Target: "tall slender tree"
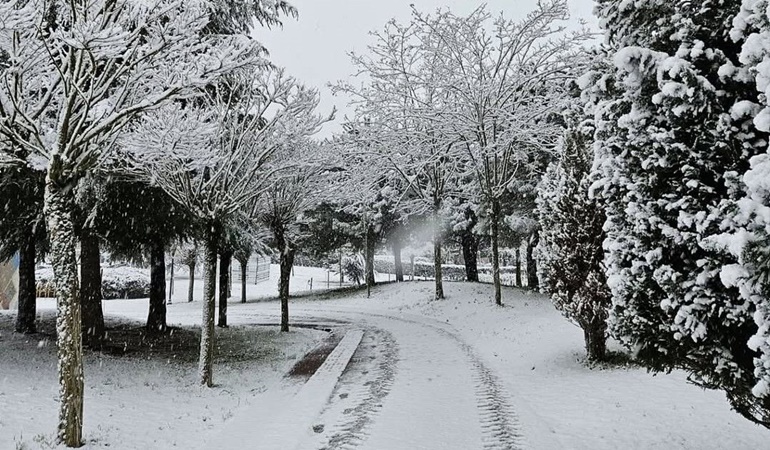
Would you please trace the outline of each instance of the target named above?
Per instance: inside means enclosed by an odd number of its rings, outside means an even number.
[[[552,163],[540,184],[537,200],[537,211],[542,229],[536,253],[539,262],[538,273],[543,291],[550,294],[555,305],[566,317],[580,326],[584,333],[585,348],[589,359],[599,361],[604,360],[606,352],[607,320],[611,297],[605,274],[602,245],[604,238],[603,226],[605,219],[603,207],[598,200],[590,197],[591,173],[593,154],[591,143],[593,132],[590,121],[584,121],[581,112],[575,111],[569,119],[569,126],[559,147],[559,159]]]

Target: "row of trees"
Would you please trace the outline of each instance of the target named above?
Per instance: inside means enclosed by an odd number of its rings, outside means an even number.
[[[71,448],[81,444],[83,407],[82,331],[97,344],[105,329],[101,312],[100,245],[105,243],[113,254],[135,256],[137,247],[145,247],[150,262],[152,283],[148,330],[165,330],[164,248],[173,240],[198,240],[204,249],[205,268],[200,367],[200,382],[211,387],[213,375],[215,269],[218,254],[224,268],[233,256],[241,258],[271,242],[289,254],[284,225],[290,221],[276,201],[297,176],[312,180],[324,174],[309,138],[327,118],[315,114],[319,95],[268,63],[264,48],[246,35],[255,22],[265,26],[279,25],[282,17],[297,12],[283,0],[228,2],[161,0],[146,2],[104,0],[67,2],[32,0],[0,2],[0,169],[5,213],[0,221],[3,255],[19,251],[21,262],[18,331],[34,332],[34,267],[36,256],[47,253],[54,269],[57,303],[57,347],[60,403],[58,439]],[[226,326],[226,301],[220,301],[220,325]],[[80,247],[81,277],[78,281],[76,251]]]
[[[768,70],[770,21],[766,0],[674,2],[599,0],[596,10],[605,33],[605,43],[574,84],[575,94],[566,115],[566,126],[560,146],[560,157],[551,166],[539,189],[538,209],[543,229],[538,250],[544,288],[552,293],[557,306],[585,329],[589,357],[601,358],[605,350],[590,335],[604,340],[604,329],[634,351],[635,357],[653,371],[686,370],[690,380],[705,387],[723,390],[734,409],[751,420],[770,428],[770,315],[770,245],[770,177],[768,147]]]
[[[574,77],[585,58],[578,45],[589,37],[585,31],[567,32],[557,24],[568,16],[566,1],[543,2],[521,22],[494,17],[483,6],[464,18],[443,10],[429,16],[414,9],[411,21],[405,25],[392,20],[377,34],[366,55],[351,55],[364,81],[359,85],[339,83],[334,88],[351,96],[356,109],[346,135],[340,137],[338,144],[352,155],[345,160],[376,187],[380,182],[395,199],[401,216],[430,216],[432,220],[437,300],[444,297],[441,275],[442,239],[446,223],[463,236],[465,258],[475,261],[476,235],[487,235],[491,240],[495,303],[502,305],[500,274],[500,243],[505,234],[513,245],[526,240],[537,241],[534,214],[535,187],[555,149],[561,126],[558,115],[566,100],[565,80]],[[384,189],[370,189],[376,198]],[[368,201],[369,206],[377,203],[377,198]]]
[[[501,230],[539,242],[535,255],[542,285],[565,315],[583,328],[589,358],[604,359],[608,333],[632,349],[638,360],[656,372],[684,368],[699,385],[725,390],[733,408],[751,420],[770,427],[769,248],[768,99],[767,1],[755,0],[672,2],[600,0],[596,10],[607,39],[598,49],[587,48],[587,33],[564,30],[565,1],[542,2],[520,23],[490,16],[483,7],[462,18],[444,10],[428,16],[414,9],[410,23],[389,22],[365,55],[351,55],[363,79],[360,85],[340,82],[335,88],[354,97],[355,116],[336,144],[350,153],[345,162],[373,187],[360,203],[371,208],[387,193],[403,217],[432,216],[437,298],[443,298],[440,264],[444,223],[455,217],[458,230],[468,225],[475,233],[492,237],[496,304],[501,302],[498,247]]]

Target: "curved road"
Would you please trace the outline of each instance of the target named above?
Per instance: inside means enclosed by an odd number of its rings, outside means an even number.
[[[313,426],[316,433],[311,442],[304,442],[300,448],[341,449],[522,449],[522,439],[518,431],[517,419],[497,378],[481,361],[470,346],[461,340],[449,327],[425,317],[351,308],[330,309],[306,304],[295,306],[292,313],[295,321],[346,321],[364,330],[364,338],[338,383],[321,416]]]

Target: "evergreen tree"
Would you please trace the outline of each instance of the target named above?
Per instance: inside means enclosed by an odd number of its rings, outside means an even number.
[[[42,210],[43,204],[44,174],[27,166],[15,165],[0,169],[0,212],[0,260],[8,260],[18,253],[19,260],[18,312],[14,331],[21,333],[36,333],[36,294],[35,277],[36,257],[46,246],[46,229]]]
[[[612,306],[609,322],[613,334],[635,351],[638,358],[655,372],[683,367],[691,380],[706,387],[724,389],[733,408],[750,419],[770,426],[770,400],[752,396],[755,353],[746,344],[758,328],[752,319],[754,305],[740,296],[738,290],[725,285],[719,275],[722,267],[737,262],[734,256],[709,250],[708,237],[720,232],[724,202],[735,202],[738,193],[730,186],[731,173],[747,171],[749,158],[763,149],[764,140],[734,120],[736,99],[757,101],[757,94],[751,80],[738,67],[742,41],[730,39],[730,25],[740,10],[740,0],[707,0],[700,2],[680,2],[599,0],[597,9],[613,54],[615,72],[611,78],[597,76],[584,86],[594,94],[608,96],[596,107],[595,168],[598,177],[593,189],[606,205],[605,240],[607,275],[612,293]]]
[[[449,212],[449,222],[452,234],[456,242],[460,245],[466,274],[466,281],[473,282],[479,282],[478,261],[479,244],[480,238],[477,227],[479,220],[478,214],[479,204],[475,201],[468,200],[474,198],[473,194],[476,184],[471,180],[458,183],[466,188],[467,194],[451,198],[445,203]]]
[[[325,257],[338,252],[345,246],[351,246],[358,249],[362,248],[363,242],[356,226],[360,220],[356,215],[346,211],[342,202],[338,200],[326,200],[308,210],[305,214],[304,233],[310,237],[303,247],[305,252],[318,259]],[[339,258],[334,256],[335,262],[339,262]]]
[[[82,320],[81,324],[84,344],[91,347],[97,347],[101,344],[105,331],[104,319],[102,307],[101,246],[101,238],[95,226],[96,219],[103,197],[102,191],[106,182],[103,173],[92,172],[80,179],[76,189],[76,207],[73,213],[73,218],[80,243],[80,300]]]
[[[96,218],[96,232],[105,239],[107,248],[115,255],[137,260],[148,261],[150,268],[150,292],[148,316],[146,324],[147,330],[151,332],[162,332],[167,328],[166,319],[166,278],[165,273],[166,261],[165,257],[166,249],[174,242],[194,236],[197,231],[195,218],[161,189],[136,180],[114,179],[106,184]]]
[[[750,167],[746,170],[727,174],[734,178],[734,188],[739,198],[737,202],[724,202],[725,218],[721,223],[724,233],[714,237],[715,248],[720,249],[737,258],[738,262],[723,267],[720,274],[725,285],[739,287],[741,297],[756,308],[753,318],[758,329],[748,342],[750,349],[757,352],[754,359],[754,374],[756,383],[752,390],[753,395],[766,402],[770,395],[770,152],[764,144],[765,150],[749,159]],[[761,139],[766,137],[770,127],[770,50],[766,43],[770,37],[770,17],[767,13],[768,4],[767,0],[743,0],[740,14],[733,21],[731,36],[734,41],[742,43],[740,58],[741,67],[726,67],[725,71],[734,76],[748,77],[754,81],[758,97],[738,98],[730,111],[733,121],[749,136],[755,134]],[[757,410],[757,415],[763,414],[767,423],[767,411]]]
[[[560,150],[560,158],[550,165],[540,184],[537,200],[537,212],[541,229],[536,254],[538,262],[538,274],[543,291],[550,294],[555,306],[569,319],[579,325],[584,332],[585,346],[588,358],[592,360],[604,360],[606,350],[606,322],[610,300],[610,294],[604,271],[602,245],[604,234],[602,229],[605,218],[602,206],[589,196],[590,174],[593,157],[591,142],[592,129],[576,123],[566,130]]]

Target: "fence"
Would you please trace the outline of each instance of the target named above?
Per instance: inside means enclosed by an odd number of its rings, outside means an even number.
[[[403,272],[406,280],[412,276],[423,279],[431,279],[435,278],[435,267],[433,262],[415,260],[413,263],[408,260],[402,262]],[[442,264],[442,279],[446,281],[463,281],[467,278],[464,265],[450,264]],[[501,280],[501,284],[511,286],[516,286],[516,280],[515,276],[516,266],[500,266]],[[375,271],[381,273],[386,273],[391,274],[395,273],[395,265],[392,257],[387,259],[379,257],[375,259]],[[479,280],[483,282],[492,282],[491,266],[486,265],[478,265]],[[526,271],[526,266],[522,263],[522,284],[526,286],[527,280]]]
[[[249,261],[246,268],[246,282],[257,284],[270,279],[270,265],[271,261],[269,257],[261,256],[252,256]],[[234,283],[241,283],[242,279],[242,274],[240,264],[234,259],[231,268],[231,278]]]

